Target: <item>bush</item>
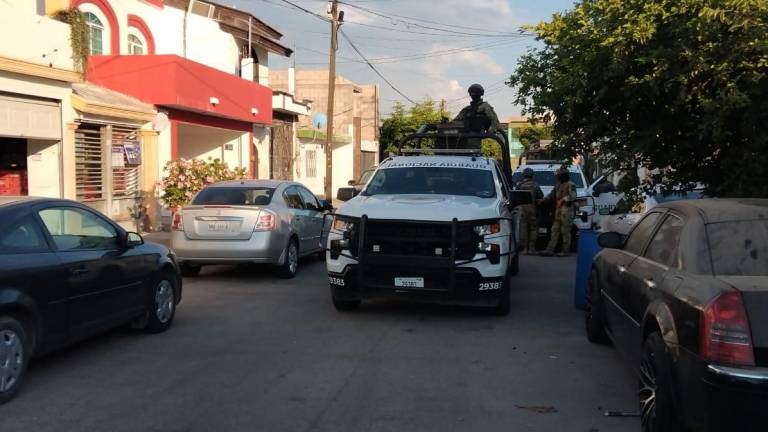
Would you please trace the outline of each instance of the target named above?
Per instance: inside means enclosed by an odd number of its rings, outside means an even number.
[[[182,159],[170,161],[165,165],[164,170],[167,174],[157,186],[162,191],[160,200],[161,204],[172,209],[183,206],[189,203],[196,193],[208,185],[219,181],[243,179],[247,178],[246,170],[242,168],[229,169],[226,163],[218,159],[209,158],[208,161],[197,159],[190,160]]]

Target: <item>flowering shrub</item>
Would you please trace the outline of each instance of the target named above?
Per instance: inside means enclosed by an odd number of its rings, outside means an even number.
[[[208,161],[197,159],[190,160],[182,159],[170,161],[165,165],[164,170],[167,174],[157,185],[161,192],[160,203],[172,209],[188,204],[196,193],[208,185],[220,181],[242,179],[247,178],[246,170],[242,168],[229,169],[226,163],[218,159],[209,158]]]

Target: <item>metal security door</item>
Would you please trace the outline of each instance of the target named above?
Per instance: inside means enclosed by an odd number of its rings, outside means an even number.
[[[279,180],[293,180],[292,129],[292,124],[275,120],[273,120],[271,139],[271,149],[270,153],[271,161],[271,178]]]

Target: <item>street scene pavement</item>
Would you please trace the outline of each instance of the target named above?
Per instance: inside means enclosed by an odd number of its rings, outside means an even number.
[[[508,317],[490,316],[483,310],[384,301],[365,303],[359,312],[339,313],[331,304],[324,263],[318,259],[304,261],[296,279],[278,280],[266,267],[206,267],[198,278],[184,279],[184,294],[173,327],[162,335],[148,336],[126,329],[114,331],[31,362],[23,391],[13,400],[0,408],[0,431],[219,431],[242,430],[288,431],[635,431],[640,426],[636,418],[605,418],[604,411],[637,411],[636,382],[613,348],[589,344],[584,335],[583,314],[572,307],[575,258],[523,257],[521,274],[513,279],[512,311]]]

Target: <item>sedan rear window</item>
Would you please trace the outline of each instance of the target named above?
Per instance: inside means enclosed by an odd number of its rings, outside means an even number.
[[[723,276],[768,276],[768,220],[753,220],[751,221],[736,221],[711,224],[707,225],[707,230],[715,274]]]
[[[192,202],[193,205],[235,205],[246,206],[251,205],[260,206],[269,205],[275,188],[256,188],[234,187],[209,187],[199,192]]]

